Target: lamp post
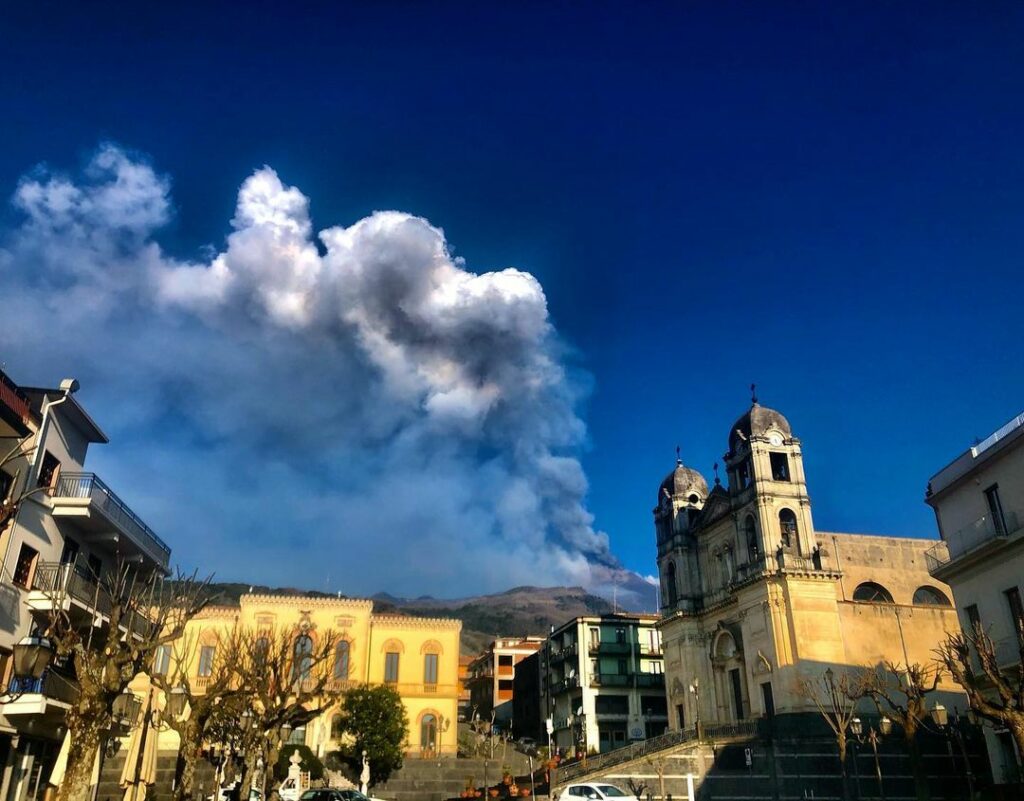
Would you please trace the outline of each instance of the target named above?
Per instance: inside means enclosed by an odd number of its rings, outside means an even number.
[[[968,785],[969,798],[973,800],[974,796],[974,778],[962,731],[963,722],[959,713],[955,709],[953,719],[949,718],[948,712],[942,704],[936,702],[931,711],[931,718],[933,722],[943,733],[947,742],[947,749],[951,762],[955,764],[955,759],[952,742],[955,737],[965,763],[965,775]]]
[[[702,739],[702,733],[701,726],[699,692],[699,678],[695,678],[689,687],[689,691],[694,695],[695,715],[695,729],[698,742]]]
[[[862,744],[866,742],[871,746],[873,753],[876,778],[880,801],[885,801],[885,795],[878,751],[879,736],[889,736],[892,726],[892,720],[886,716],[881,716],[878,728],[870,726],[865,736],[863,729],[863,725],[859,717],[851,719],[851,730],[857,743]],[[860,795],[859,774],[857,780],[858,797]]]
[[[9,701],[25,693],[42,692],[42,680],[51,662],[55,652],[52,642],[44,636],[37,634],[29,634],[12,647],[13,656],[12,681],[0,691],[4,701]]]
[[[859,751],[858,746],[862,741],[861,737],[863,730],[863,725],[860,717],[853,717],[850,722],[850,728],[854,737],[852,744],[854,757],[853,764],[856,793],[858,800],[862,796],[859,778],[859,768],[858,763]]]

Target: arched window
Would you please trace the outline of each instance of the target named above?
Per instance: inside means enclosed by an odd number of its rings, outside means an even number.
[[[350,646],[349,641],[342,640],[336,645],[333,675],[336,680],[347,680],[349,677],[349,662]]]
[[[913,599],[913,604],[918,605],[950,607],[951,603],[945,594],[937,588],[929,585],[923,585],[914,592]]]
[[[428,713],[421,718],[420,736],[421,744],[420,742],[421,751],[428,753],[436,753],[437,747],[437,719],[434,714]]]
[[[343,727],[343,719],[341,714],[335,714],[331,719],[330,735],[331,739],[338,740],[342,738],[344,732]]]
[[[678,597],[676,579],[676,568],[674,562],[669,562],[667,570],[668,598],[668,606],[673,607],[677,604]]]
[[[295,641],[293,655],[293,680],[304,679],[308,679],[311,671],[313,659],[312,655],[313,647],[312,639],[308,635],[304,634],[298,637]]]
[[[424,656],[424,676],[423,680],[425,685],[436,688],[438,680],[438,660],[439,658],[437,653],[426,653]]]
[[[853,600],[862,602],[885,603],[893,603],[893,599],[888,590],[881,585],[873,582],[864,582],[856,587],[853,594]]]
[[[747,515],[744,525],[744,533],[748,551],[748,559],[753,560],[759,556],[759,546],[756,529],[755,521],[753,515]]]
[[[781,536],[781,540],[783,547],[791,547],[793,543],[797,541],[797,536],[798,532],[796,516],[792,510],[784,508],[779,513],[779,517]]]

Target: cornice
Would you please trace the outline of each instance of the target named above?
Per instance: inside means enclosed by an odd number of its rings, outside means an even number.
[[[373,601],[365,599],[280,595],[260,594],[245,594],[240,597],[240,605],[245,606],[259,605],[264,606],[285,606],[295,608],[333,608],[362,609],[372,612]]]
[[[407,628],[428,629],[444,628],[454,630],[461,630],[463,621],[452,618],[428,618],[402,615],[382,614],[371,614],[370,619],[371,626],[375,625],[392,626],[399,626]]]

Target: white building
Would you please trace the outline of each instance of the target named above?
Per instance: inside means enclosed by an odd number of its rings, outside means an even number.
[[[78,694],[72,666],[53,663],[39,680],[16,676],[11,661],[13,646],[45,623],[52,604],[59,601],[74,621],[97,628],[96,642],[101,642],[110,600],[101,578],[118,564],[130,564],[136,572],[167,571],[171,549],[95,474],[84,471],[89,446],[109,442],[106,436],[73,396],[79,384],[68,378],[56,389],[19,387],[0,372],[0,455],[16,454],[0,465],[0,497],[8,501],[23,497],[14,514],[0,524],[0,553],[3,559],[0,586],[0,667],[4,692],[0,699],[0,801],[42,800],[63,733],[64,714]]]
[[[661,639],[656,615],[618,613],[576,618],[553,630],[541,655],[541,699],[542,717],[550,718],[553,725],[552,741],[554,746],[572,751],[582,748],[589,752],[603,752],[626,745],[631,740],[641,740],[664,733],[668,725]]]
[[[927,553],[930,574],[951,586],[960,621],[966,631],[979,621],[994,641],[1001,668],[1020,664],[1018,634],[1024,615],[1024,461],[1024,413],[966,451],[930,479],[926,501],[934,509],[942,541]],[[985,728],[995,782],[1019,781],[1021,760],[1008,733]]]

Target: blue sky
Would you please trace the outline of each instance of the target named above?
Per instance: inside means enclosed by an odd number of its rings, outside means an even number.
[[[803,442],[816,523],[820,529],[932,536],[935,522],[921,498],[929,475],[1024,407],[1024,374],[1018,328],[1024,209],[1023,9],[1013,5],[722,4],[612,5],[249,4],[246,8],[145,4],[128,14],[113,4],[41,4],[3,11],[0,27],[0,189],[12,196],[25,175],[79,175],[102,143],[114,142],[167,181],[168,211],[152,236],[168,259],[197,264],[224,250],[241,184],[264,164],[308,198],[314,229],[350,225],[379,209],[398,209],[442,227],[446,243],[474,274],[516,266],[539,280],[560,345],[543,345],[567,370],[568,404],[586,425],[586,439],[551,447],[577,455],[590,485],[584,505],[625,567],[646,574],[655,568],[651,516],[656,490],[681,444],[684,460],[709,475],[756,380],[762,402],[784,411]],[[462,595],[476,586],[496,590],[506,575],[494,569],[479,583],[464,579],[468,566],[394,572],[373,550],[348,547],[376,536],[367,508],[312,537],[334,510],[294,526],[283,516],[269,532],[236,510],[252,500],[229,479],[237,466],[291,439],[286,425],[253,435],[246,453],[219,446],[232,430],[211,430],[187,403],[126,401],[136,387],[127,376],[50,337],[26,337],[39,320],[26,314],[2,341],[8,372],[29,384],[82,372],[83,397],[114,438],[95,464],[174,546],[181,559],[211,566],[226,578],[289,582],[340,589]],[[17,298],[35,267],[18,242],[26,211],[8,203],[0,213],[9,259],[0,264],[0,289]],[[153,485],[189,492],[177,474],[209,469],[192,480],[218,486],[219,512],[196,524]],[[292,498],[366,493],[358,477],[319,482],[287,463],[272,486]],[[460,525],[487,527],[487,498],[475,497],[440,538],[458,549]],[[114,342],[152,323],[145,311],[93,332]],[[337,568],[309,567],[312,552],[337,541]],[[437,485],[410,489],[426,516]],[[350,459],[343,434],[325,461]],[[241,542],[254,544],[252,559],[226,556]],[[493,493],[495,484],[483,481],[469,492]],[[224,335],[227,322],[204,323]]]

